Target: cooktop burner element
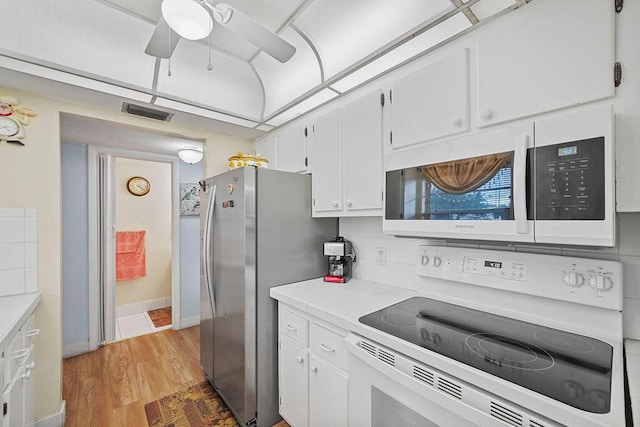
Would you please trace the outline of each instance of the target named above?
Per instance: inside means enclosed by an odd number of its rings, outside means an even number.
[[[592,338],[488,313],[423,297],[414,297],[361,317],[360,322],[419,346],[446,356],[584,411],[601,414],[609,412],[610,404],[613,349],[609,344]],[[585,391],[576,394],[576,389]]]

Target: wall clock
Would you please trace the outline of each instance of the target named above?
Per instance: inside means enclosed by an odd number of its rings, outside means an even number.
[[[149,181],[145,178],[140,176],[134,176],[128,180],[127,184],[127,188],[130,193],[137,196],[143,196],[150,192],[150,185]]]
[[[0,138],[4,139],[9,138],[15,136],[19,133],[20,129],[19,123],[11,118],[7,117],[0,116]]]

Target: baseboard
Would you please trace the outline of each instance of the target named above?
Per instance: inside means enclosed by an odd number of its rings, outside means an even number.
[[[180,320],[180,328],[178,329],[183,329],[191,327],[200,325],[200,317],[199,315],[197,316],[193,316],[188,318],[184,318]]]
[[[34,427],[63,427],[65,422],[66,412],[66,401],[63,400],[60,408],[59,412],[53,414],[35,421]]]
[[[156,299],[138,302],[136,303],[124,304],[116,306],[116,317],[120,317],[143,313],[150,310],[158,309],[167,307],[171,306],[171,296]]]
[[[73,344],[65,345],[63,347],[63,358],[71,357],[77,355],[86,353],[90,351],[90,341],[85,341],[87,342],[82,342]]]

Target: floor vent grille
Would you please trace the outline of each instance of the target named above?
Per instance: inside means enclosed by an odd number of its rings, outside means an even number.
[[[413,377],[433,387],[434,385],[434,374],[430,372],[425,369],[418,366],[414,366],[413,369]]]
[[[443,378],[438,378],[437,389],[457,399],[462,399],[462,387],[450,381]]]
[[[522,415],[516,412],[497,403],[492,401],[490,411],[491,416],[513,426],[522,427]]]
[[[395,357],[393,354],[386,352],[386,351],[379,348],[378,351],[378,358],[382,361],[392,366],[395,366]]]

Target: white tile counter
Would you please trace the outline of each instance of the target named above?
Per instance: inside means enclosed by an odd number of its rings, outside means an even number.
[[[29,293],[0,297],[0,351],[4,350],[9,343],[9,338],[15,335],[18,331],[20,325],[24,322],[37,306],[40,301],[40,292]]]

